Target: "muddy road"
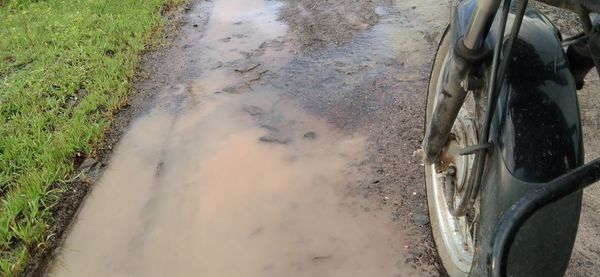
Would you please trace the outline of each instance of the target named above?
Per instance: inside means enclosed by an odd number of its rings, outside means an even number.
[[[344,0],[330,1],[308,0],[200,0],[191,2],[181,14],[178,32],[167,35],[168,46],[145,56],[136,90],[126,108],[119,115],[109,137],[119,141],[72,225],[66,240],[48,269],[47,276],[440,276],[430,235],[421,160],[411,155],[421,144],[425,91],[432,58],[443,30],[449,19],[451,0]],[[572,276],[584,274],[598,247],[578,243],[573,265]],[[589,221],[584,214],[585,235],[590,235]]]

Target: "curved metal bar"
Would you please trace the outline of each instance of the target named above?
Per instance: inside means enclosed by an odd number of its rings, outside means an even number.
[[[600,159],[596,159],[563,175],[528,193],[520,199],[505,213],[497,226],[494,239],[491,243],[492,252],[488,256],[488,275],[496,277],[506,276],[507,270],[507,260],[509,255],[509,251],[518,231],[522,226],[534,213],[542,208],[563,198],[581,190],[599,180],[600,180]]]

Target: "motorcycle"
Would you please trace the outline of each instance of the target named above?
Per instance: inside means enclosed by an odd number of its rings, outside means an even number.
[[[580,115],[576,92],[583,87],[585,76],[594,69],[600,74],[600,0],[538,0],[546,4],[577,12],[584,30],[578,35],[564,39],[560,32],[540,11],[529,5],[528,0],[463,0],[454,9],[452,21],[442,37],[432,68],[426,103],[425,132],[422,151],[425,167],[428,206],[434,241],[443,267],[450,276],[563,276],[567,268],[577,232],[582,200],[582,189],[600,179],[600,159],[585,164]]]

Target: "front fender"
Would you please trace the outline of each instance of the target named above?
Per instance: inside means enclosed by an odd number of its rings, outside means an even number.
[[[584,163],[581,125],[574,81],[563,49],[560,44],[558,30],[535,8],[529,8],[524,19],[509,62],[506,74],[501,81],[498,103],[492,122],[490,137],[495,146],[486,168],[486,173],[481,193],[480,225],[477,244],[476,261],[472,276],[483,276],[487,274],[485,266],[487,255],[496,224],[504,212],[518,199],[531,190]],[[508,270],[509,276],[562,276],[566,270],[576,235],[581,205],[581,192],[542,209],[527,222],[518,234],[510,252]],[[456,11],[453,26],[456,39],[465,33],[476,0],[461,2]],[[499,13],[485,43],[489,49],[494,49]],[[510,16],[508,29],[514,16]],[[488,69],[491,61],[487,61]]]
[[[580,115],[574,80],[570,71],[567,59],[552,26],[537,18],[525,18],[519,37],[515,42],[512,54],[500,92],[492,136],[499,145],[504,162],[511,173],[521,180],[531,182],[547,182],[583,164],[584,160]]]
[[[513,49],[511,60],[508,64],[506,75],[503,79],[496,112],[492,126],[491,136],[499,144],[506,167],[517,177],[525,181],[536,182],[546,182],[582,164],[584,159],[580,116],[574,80],[570,71],[568,61],[560,43],[559,33],[552,23],[534,8],[528,8],[520,32]],[[462,36],[466,31],[470,16],[476,4],[475,0],[462,2],[458,7],[453,25],[455,38]],[[488,49],[494,49],[498,19],[495,21],[486,42]]]

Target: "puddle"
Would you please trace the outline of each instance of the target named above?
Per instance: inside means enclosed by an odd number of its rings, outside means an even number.
[[[202,18],[208,18],[208,22],[203,26],[198,26],[195,31],[186,34],[186,43],[185,48],[189,48],[188,51],[199,54],[193,58],[190,70],[200,72],[207,71],[248,60],[257,63],[268,63],[272,65],[279,64],[285,64],[291,57],[289,53],[291,49],[285,48],[282,42],[283,35],[287,32],[288,27],[277,19],[279,10],[285,3],[269,0],[220,0],[218,1],[205,2],[195,6],[190,15],[194,22]]]
[[[185,69],[198,76],[193,81],[163,88],[155,107],[134,121],[114,152],[108,167],[84,204],[59,254],[49,270],[48,276],[411,276],[417,271],[407,264],[406,239],[399,225],[391,221],[389,212],[381,210],[378,204],[359,195],[358,188],[366,173],[361,165],[367,157],[366,137],[339,130],[321,118],[308,114],[279,88],[260,83],[262,78],[287,64],[292,58],[280,39],[288,28],[276,20],[280,2],[256,0],[220,0],[201,4],[191,13],[193,17],[206,12],[211,15],[203,31],[189,35],[186,49],[198,52],[198,60]]]
[[[362,177],[358,165],[364,158],[365,138],[342,135],[320,120],[310,116],[267,89],[244,95],[201,96],[189,89],[178,89],[190,99],[184,101],[196,103],[174,113],[169,108],[159,107],[136,121],[118,146],[104,175],[87,200],[59,256],[51,270],[50,276],[345,276],[389,276],[412,273],[404,268],[402,231],[389,220],[389,214],[370,204],[368,200],[355,195],[354,189]]]

